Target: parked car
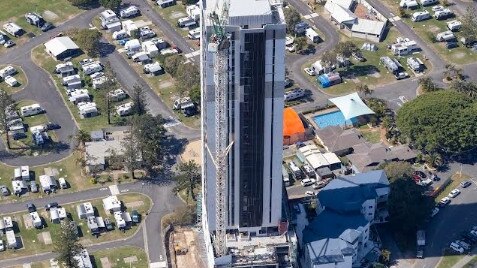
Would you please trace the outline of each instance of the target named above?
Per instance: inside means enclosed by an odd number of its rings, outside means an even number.
[[[471,184],[471,182],[467,180],[466,181],[462,181],[460,184],[460,185],[462,188],[466,188],[470,186]]]
[[[49,121],[46,125],[47,130],[53,130],[60,129],[61,127],[60,125],[55,123],[50,122]]]
[[[313,196],[316,194],[312,191],[307,191],[306,190],[305,195],[309,196]]]
[[[466,250],[470,250],[471,249],[471,245],[461,240],[457,240],[454,242],[460,245],[460,246]]]
[[[36,210],[36,206],[32,203],[28,203],[27,205],[27,209],[29,213],[35,212]]]
[[[315,71],[311,68],[306,68],[304,69],[305,73],[306,73],[311,76],[314,76],[315,75]]]
[[[421,171],[417,170],[413,172],[413,175],[416,175],[423,179],[427,177],[425,173]]]
[[[38,186],[36,182],[37,181],[31,181],[30,184],[30,191],[34,193],[38,192],[39,190],[38,191]]]
[[[436,205],[436,207],[434,207],[433,211],[432,209],[431,217],[433,217],[437,215],[439,211],[439,209]]]
[[[47,22],[41,27],[41,31],[46,32],[49,30],[54,28],[54,25],[51,23]]]
[[[0,251],[5,251],[5,247],[2,239],[0,239]]]
[[[12,137],[13,137],[14,140],[17,140],[27,138],[27,135],[26,134],[21,132],[16,132],[18,133],[13,133]]]
[[[440,208],[444,207],[451,202],[451,199],[449,197],[445,197],[443,198],[439,201],[438,205]]]
[[[15,42],[11,40],[9,40],[4,43],[4,47],[9,48],[13,46],[15,46]]]
[[[137,224],[138,223],[141,221],[141,215],[139,214],[137,210],[134,210],[131,212],[131,216],[132,222]]]
[[[313,184],[312,188],[313,186],[313,189],[320,189],[326,186],[328,184],[324,181],[322,180],[320,181],[319,181],[314,184]]]
[[[458,244],[454,242],[452,242],[449,247],[456,252],[461,254],[464,253],[464,249]]]
[[[396,74],[395,73],[395,78],[398,80],[404,79],[409,77],[409,74],[406,72],[400,72]]]
[[[5,185],[1,185],[0,188],[0,190],[3,196],[7,196],[11,194],[10,193],[8,189]]]
[[[105,218],[104,221],[106,229],[107,230],[109,231],[114,230],[114,227],[111,222],[108,218]]]
[[[460,193],[461,193],[459,189],[453,189],[448,195],[448,197],[453,198],[457,197]]]
[[[58,203],[56,202],[52,202],[48,203],[46,206],[45,204],[45,208],[48,212],[51,208],[59,207]]]
[[[459,42],[453,41],[448,41],[450,42],[446,42],[446,48],[449,49],[455,48],[459,46],[458,43]]]

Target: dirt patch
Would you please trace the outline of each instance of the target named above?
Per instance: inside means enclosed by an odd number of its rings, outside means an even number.
[[[442,32],[441,31],[441,29],[437,26],[433,25],[429,25],[431,26],[428,26],[430,31],[434,33]]]
[[[45,245],[49,245],[52,244],[52,240],[50,232],[43,232],[38,234],[38,240],[43,242]]]
[[[51,168],[47,167],[49,168],[44,168],[44,171],[45,175],[51,176],[56,178],[59,176],[59,172],[58,169],[54,168]]]
[[[136,208],[144,205],[144,202],[142,201],[135,201],[133,202],[129,202],[124,205],[128,208]]]
[[[101,265],[104,268],[111,268],[111,265],[108,257],[104,257],[100,259]]]
[[[172,19],[176,19],[186,16],[186,14],[182,12],[173,12],[172,14],[171,12],[170,18]]]
[[[181,156],[181,159],[185,162],[187,162],[191,160],[201,166],[202,165],[201,150],[201,142],[199,139],[198,141],[194,141],[187,144],[185,148],[184,152]]]
[[[26,229],[31,229],[33,228],[33,224],[31,216],[29,214],[25,214],[21,217],[23,218],[24,225]]]
[[[124,258],[123,259],[126,264],[130,264],[138,261],[138,260],[137,256],[132,256]]]
[[[351,81],[357,84],[359,84],[361,82],[360,79],[359,79],[355,77],[352,77],[347,80],[350,81]]]
[[[172,253],[174,256],[176,267],[193,267],[200,268],[205,266],[200,257],[201,256],[199,250],[197,246],[196,237],[194,231],[188,228],[177,228],[172,235],[171,243],[173,243],[175,249]]]
[[[58,19],[60,17],[55,13],[51,11],[47,10],[43,12],[43,17],[48,21],[53,21]]]
[[[175,84],[171,81],[165,81],[159,84],[160,88],[166,88],[171,87]]]
[[[134,22],[137,27],[139,28],[147,26],[152,25],[152,22],[150,21],[139,20]]]
[[[466,57],[466,53],[462,52],[457,52],[459,53],[454,53],[453,57],[459,59],[465,58]]]

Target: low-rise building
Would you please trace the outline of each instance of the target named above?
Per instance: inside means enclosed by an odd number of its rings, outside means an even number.
[[[111,213],[121,211],[121,203],[115,194],[102,200],[103,204],[103,206],[106,212],[110,212]]]
[[[54,192],[58,187],[57,183],[54,177],[47,175],[40,175],[39,178],[40,184],[42,188],[42,189],[45,193]]]
[[[330,267],[349,268],[359,266],[362,259],[370,252],[375,249],[375,243],[370,240],[370,228],[372,224],[386,222],[388,215],[386,207],[389,194],[389,182],[384,171],[377,170],[372,172],[358,174],[350,176],[337,177],[321,190],[318,195],[319,204],[317,210],[317,215],[306,227],[303,231],[301,244],[304,245],[305,267],[325,268]]]
[[[359,131],[353,128],[345,129],[340,126],[326,126],[328,127],[317,129],[316,132],[316,137],[318,141],[322,144],[326,151],[334,153],[339,156],[342,156],[351,153],[353,146],[362,143],[366,141]]]
[[[381,143],[371,144],[366,142],[359,144],[353,146],[353,153],[347,155],[351,165],[355,172],[366,172],[372,170],[376,168],[381,164],[386,162],[395,161],[404,161],[413,162],[418,155],[413,151],[406,145],[401,145],[394,147],[388,147]]]
[[[46,51],[57,60],[62,60],[79,55],[81,52],[80,48],[67,36],[63,36],[61,37],[56,37],[50,40],[44,44]]]
[[[77,206],[77,212],[78,218],[83,219],[85,219],[91,216],[94,216],[94,208],[91,203],[92,202],[86,202]]]

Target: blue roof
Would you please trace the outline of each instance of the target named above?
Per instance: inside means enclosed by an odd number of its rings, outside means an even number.
[[[361,213],[346,214],[342,214],[331,211],[326,209],[312,220],[308,225],[303,231],[303,238],[305,244],[310,242],[328,238],[340,238],[343,234],[343,233],[349,229],[353,229],[355,230],[368,224],[368,222]],[[343,240],[352,240],[348,237],[351,237],[355,235],[348,232],[344,236],[349,238]]]
[[[347,243],[339,239],[321,239],[323,240],[314,241],[306,245],[310,258],[314,264],[324,264],[329,263],[344,262],[344,256],[353,254]]]
[[[376,170],[365,173],[360,173],[348,176],[340,176],[333,180],[319,192],[318,197],[321,205],[328,209],[343,213],[350,212],[359,212],[364,201],[376,198],[377,196],[376,189],[380,188],[389,187],[389,182],[385,173],[383,170]]]

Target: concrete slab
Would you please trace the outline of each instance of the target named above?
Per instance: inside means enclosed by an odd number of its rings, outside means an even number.
[[[175,12],[171,13],[170,18],[175,19],[179,19],[179,18],[187,16],[187,14],[177,11],[179,12]]]
[[[135,201],[133,202],[129,202],[124,205],[129,209],[134,208],[136,208],[144,205],[144,201]]]
[[[149,268],[166,268],[167,266],[167,265],[166,261],[161,261],[163,262],[159,262],[151,263],[149,264]]]
[[[54,168],[52,168],[46,167],[48,168],[44,168],[44,171],[45,175],[52,176],[57,178],[59,176],[59,172],[58,169]]]
[[[49,231],[45,232],[43,232],[39,234],[39,240],[44,241],[42,242],[46,245],[48,245],[52,244],[52,240],[51,235]],[[41,239],[40,237],[41,235]]]
[[[152,25],[152,21],[137,20],[136,22],[135,20],[135,25],[139,28],[147,26]]]
[[[123,258],[124,262],[127,264],[133,263],[138,261],[138,260],[137,256],[133,255],[135,256],[131,256],[129,257]]]
[[[31,263],[25,263],[25,265],[24,263],[22,267],[25,268],[31,268]]]
[[[111,268],[111,263],[110,265],[109,258],[107,257],[102,257],[104,258],[100,258],[100,261],[103,268]]]
[[[47,10],[43,12],[43,17],[48,21],[50,21],[58,19],[60,17],[57,14],[49,10]]]
[[[32,219],[30,215],[28,214],[24,214],[23,216],[22,214],[23,221],[26,229],[32,229],[33,227]]]
[[[119,195],[119,193],[120,193],[118,188],[117,185],[110,185],[109,188],[111,192],[111,195]]]

